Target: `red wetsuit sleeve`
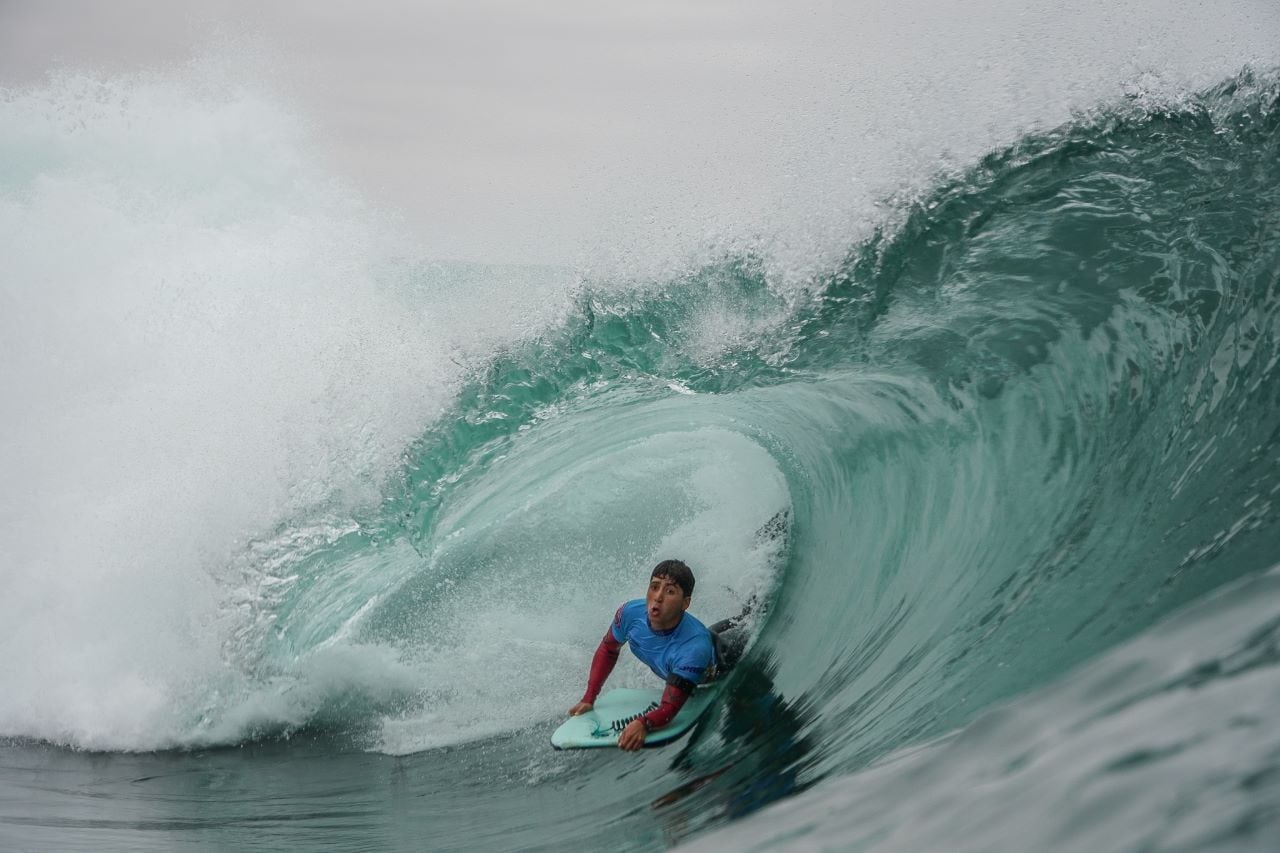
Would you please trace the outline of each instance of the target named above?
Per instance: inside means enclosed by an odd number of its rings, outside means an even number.
[[[612,671],[618,659],[622,644],[614,638],[611,629],[606,632],[593,657],[589,675],[588,685],[582,701],[593,704],[609,675]]]
[[[663,727],[670,723],[687,700],[691,694],[672,684],[668,683],[665,688],[658,707],[642,715],[647,729],[651,730]]]

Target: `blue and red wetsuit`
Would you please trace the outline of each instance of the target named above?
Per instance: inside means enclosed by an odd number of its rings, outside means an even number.
[[[604,636],[593,657],[587,688],[582,701],[593,704],[617,661],[622,644],[629,643],[634,655],[667,683],[658,706],[642,715],[647,731],[668,725],[716,660],[710,632],[700,621],[686,612],[674,629],[656,631],[649,625],[645,599],[628,601],[619,608],[609,629]]]

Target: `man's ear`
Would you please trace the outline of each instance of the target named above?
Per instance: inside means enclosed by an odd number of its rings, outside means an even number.
[[[687,611],[691,604],[691,596],[685,596],[682,601],[682,611]]]

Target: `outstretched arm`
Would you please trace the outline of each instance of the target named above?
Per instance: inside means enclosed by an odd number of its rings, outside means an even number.
[[[606,631],[593,657],[586,690],[581,701],[568,711],[572,717],[591,710],[604,684],[617,662],[622,643],[614,639],[611,629]]]
[[[670,723],[691,695],[695,687],[693,683],[677,676],[673,675],[668,680],[660,701],[659,707],[646,713],[642,717],[646,724],[646,728],[651,731],[665,726]]]
[[[642,748],[647,732],[669,725],[691,694],[695,686],[692,682],[674,675],[669,678],[657,708],[646,713],[628,725],[619,736],[618,746],[627,752]]]

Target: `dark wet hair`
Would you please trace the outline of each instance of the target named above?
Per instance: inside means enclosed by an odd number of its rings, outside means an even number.
[[[692,571],[685,563],[679,560],[664,560],[655,567],[651,574],[651,579],[655,577],[665,577],[680,587],[684,593],[685,597],[691,597],[694,589],[695,581]]]

